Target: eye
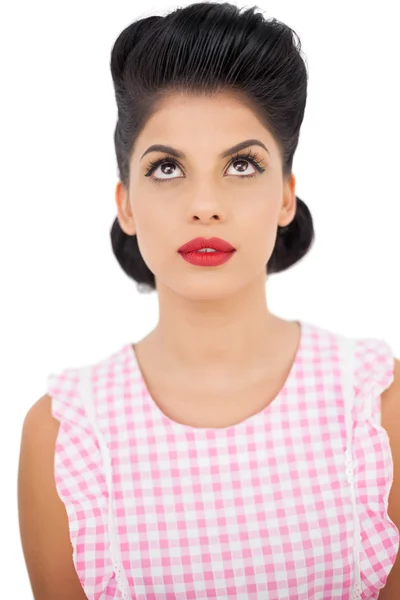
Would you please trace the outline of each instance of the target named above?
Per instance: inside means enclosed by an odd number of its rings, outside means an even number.
[[[264,173],[265,169],[262,165],[262,160],[259,160],[257,153],[253,154],[250,150],[247,154],[239,154],[233,157],[227,168],[234,167],[234,172],[239,179],[248,179],[255,176],[260,173]],[[170,181],[182,178],[183,177],[170,177],[168,176],[176,172],[176,168],[182,170],[175,158],[169,156],[154,162],[150,161],[145,176],[150,177],[153,183],[158,183]],[[253,172],[249,168],[249,164],[253,168]],[[153,176],[153,172],[157,174],[157,177]],[[245,173],[245,175],[241,175],[240,173]]]
[[[229,168],[234,168],[234,172],[241,178],[246,177],[244,178],[251,177],[257,174],[255,167],[254,162],[244,158],[239,157],[231,161]],[[253,173],[249,167],[250,165],[253,170]],[[245,175],[240,175],[240,173],[245,173]]]

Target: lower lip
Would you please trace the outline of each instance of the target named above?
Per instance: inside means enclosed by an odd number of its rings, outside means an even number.
[[[233,251],[225,252],[218,251],[214,252],[199,252],[197,251],[185,253],[179,252],[183,259],[188,262],[197,266],[201,266],[205,267],[216,266],[223,264],[230,260],[230,259],[236,251],[234,249]]]

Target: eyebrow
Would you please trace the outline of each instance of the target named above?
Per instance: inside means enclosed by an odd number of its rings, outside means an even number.
[[[241,142],[233,146],[222,152],[219,156],[220,158],[224,158],[242,149],[250,146],[257,145],[262,147],[270,154],[268,149],[260,140],[256,139],[250,139]],[[147,154],[154,151],[166,152],[178,158],[186,158],[186,155],[182,152],[170,146],[157,144],[151,146],[145,151],[141,157],[141,159]]]

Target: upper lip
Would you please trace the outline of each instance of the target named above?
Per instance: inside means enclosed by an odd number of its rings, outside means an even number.
[[[201,237],[197,237],[182,245],[177,251],[184,253],[195,251],[200,249],[209,248],[220,251],[227,252],[237,250],[228,242],[220,238],[216,237],[208,238]]]

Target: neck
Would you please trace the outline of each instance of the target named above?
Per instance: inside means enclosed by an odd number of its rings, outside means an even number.
[[[274,360],[283,342],[282,333],[288,323],[270,313],[267,304],[265,286],[265,274],[258,284],[242,289],[236,294],[212,300],[190,299],[178,295],[165,288],[158,286],[160,314],[159,323],[147,338],[148,343],[159,358],[167,372],[175,373],[179,370],[194,373],[218,372],[227,374],[249,370],[265,369],[266,362]]]

